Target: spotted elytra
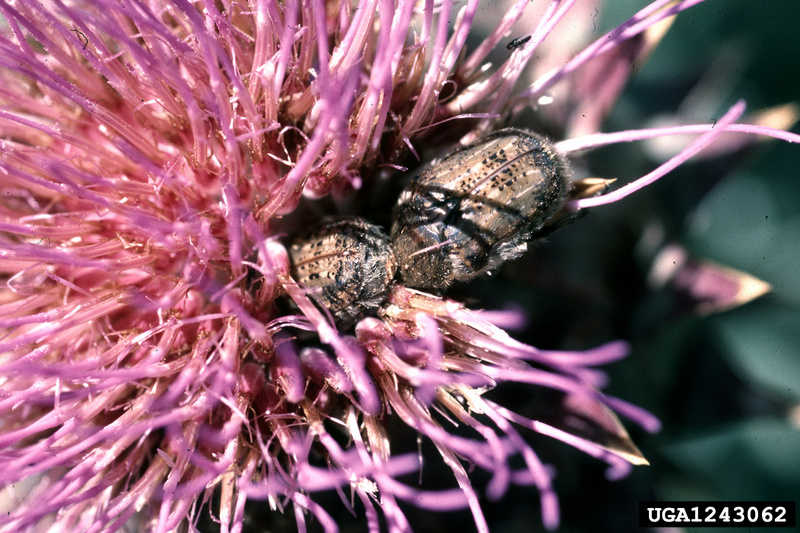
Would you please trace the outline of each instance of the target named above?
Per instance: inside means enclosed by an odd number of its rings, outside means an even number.
[[[293,277],[300,284],[310,289],[310,294],[331,311],[340,322],[347,324],[380,306],[391,284],[397,268],[389,239],[380,228],[359,218],[343,218],[337,220],[327,221],[294,241],[289,249]]]
[[[402,193],[393,213],[391,236],[403,283],[411,287],[445,289],[455,281],[465,281],[496,268],[504,261],[517,257],[526,251],[527,245],[561,207],[569,189],[567,164],[547,140],[536,134],[518,129],[510,128],[500,130],[456,151],[414,177]]]

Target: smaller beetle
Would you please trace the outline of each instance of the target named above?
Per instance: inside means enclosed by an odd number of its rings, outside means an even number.
[[[306,287],[321,289],[317,294],[318,301],[330,310],[341,323],[347,325],[380,305],[389,289],[397,269],[397,264],[388,239],[381,229],[358,218],[344,218],[324,223],[294,241],[289,250],[293,278]]]
[[[560,209],[569,188],[567,165],[550,143],[540,136],[523,130],[509,128],[498,131],[454,152],[413,178],[401,194],[394,211],[391,235],[403,282],[410,287],[445,289],[454,281],[464,281],[496,268],[504,261],[517,257],[526,251],[528,241],[536,237],[551,217]]]
[[[512,50],[523,47],[527,42],[531,40],[532,36],[527,36],[523,38],[516,38],[509,42],[506,46],[507,50]]]

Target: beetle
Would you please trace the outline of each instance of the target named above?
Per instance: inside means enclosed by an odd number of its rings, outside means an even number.
[[[496,268],[504,261],[517,257],[526,251],[528,241],[537,237],[551,217],[560,209],[569,190],[568,169],[567,163],[544,137],[521,129],[507,128],[493,133],[457,150],[412,178],[401,194],[394,210],[391,238],[403,282],[410,287],[445,289],[455,281],[465,281]]]
[[[512,50],[523,47],[527,42],[531,40],[532,36],[527,36],[523,38],[516,38],[509,42],[506,46],[507,50]]]
[[[308,288],[319,288],[314,297],[323,305],[345,326],[381,305],[392,283],[397,269],[397,263],[387,235],[378,227],[359,218],[349,217],[324,222],[293,242],[289,250],[293,278]]]

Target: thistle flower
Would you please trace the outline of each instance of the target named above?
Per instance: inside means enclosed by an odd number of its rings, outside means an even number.
[[[372,199],[385,197],[412,155],[428,157],[423,145],[466,142],[531,109],[565,139],[555,145],[565,155],[613,143],[692,133],[700,137],[643,178],[604,196],[594,196],[585,177],[565,209],[574,211],[615,201],[671,171],[723,133],[761,134],[797,143],[798,137],[764,125],[737,124],[741,103],[715,123],[602,134],[599,126],[635,62],[652,50],[670,17],[702,1],[656,1],[558,67],[560,23],[576,2],[551,2],[498,68],[486,63],[490,51],[502,49],[529,2],[519,0],[474,49],[466,45],[480,8],[474,0],[456,11],[451,2],[366,1],[361,4],[310,2],[49,2],[20,1],[0,5],[5,22],[0,40],[0,160],[3,287],[0,291],[0,473],[8,505],[3,530],[103,531],[195,529],[206,504],[223,531],[242,531],[246,500],[263,500],[277,512],[292,511],[300,531],[315,520],[327,531],[337,530],[332,515],[314,499],[321,491],[338,491],[343,505],[365,516],[369,529],[407,530],[406,505],[440,511],[468,507],[479,530],[488,530],[479,499],[499,499],[513,483],[538,488],[544,525],[554,529],[559,521],[552,469],[542,463],[525,434],[545,434],[607,462],[613,478],[644,462],[614,412],[653,432],[659,421],[635,406],[600,392],[606,376],[594,367],[626,356],[628,346],[619,340],[580,351],[543,351],[516,341],[498,326],[519,323],[518,313],[469,310],[463,302],[395,285],[376,315],[361,319],[353,329],[340,329],[307,289],[292,280],[284,236],[299,233],[324,213],[345,212],[380,218]],[[566,424],[527,418],[494,402],[486,392],[514,382],[557,392]],[[431,489],[414,481],[427,462],[392,436],[400,426],[423,437],[453,474],[450,487]],[[491,474],[485,490],[472,486],[472,466]]]

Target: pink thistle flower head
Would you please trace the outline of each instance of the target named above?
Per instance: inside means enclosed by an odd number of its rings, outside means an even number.
[[[566,137],[553,145],[563,157],[603,145],[680,134],[700,136],[641,180],[600,196],[610,182],[576,173],[554,221],[618,199],[665,175],[719,136],[734,133],[761,134],[797,143],[799,137],[766,126],[735,123],[744,109],[740,103],[714,125],[679,126],[606,134],[598,130],[633,62],[653,49],[666,21],[701,0],[655,1],[613,31],[560,62],[559,25],[576,1],[545,3],[534,27],[512,41],[508,35],[530,2],[516,1],[474,49],[466,44],[481,9],[478,2],[418,2],[227,1],[39,2],[20,0],[0,5],[4,21],[0,30],[0,277],[0,478],[5,488],[3,531],[116,531],[124,527],[153,532],[196,528],[206,503],[222,531],[242,531],[246,500],[262,500],[277,512],[292,511],[300,531],[315,520],[328,532],[338,529],[330,513],[314,498],[320,491],[337,491],[344,506],[364,515],[370,529],[408,530],[407,506],[441,511],[468,507],[480,531],[488,530],[479,498],[500,499],[512,484],[537,487],[544,524],[552,530],[560,521],[552,469],[544,464],[524,435],[533,432],[560,440],[608,463],[610,478],[624,476],[633,464],[645,463],[615,413],[653,432],[659,424],[652,414],[600,392],[606,376],[594,367],[622,358],[629,348],[619,340],[581,351],[543,351],[517,341],[504,331],[522,322],[519,312],[473,311],[457,300],[408,287],[389,267],[384,289],[344,324],[317,288],[296,278],[288,243],[327,215],[357,215],[385,225],[400,182],[398,169],[443,153],[440,147],[469,143],[531,109]],[[561,411],[585,423],[580,427],[524,417],[492,401],[486,392],[510,382],[558,392]],[[397,446],[392,433],[399,424],[430,442],[452,475],[449,488],[435,490],[411,481],[423,466],[416,452]],[[491,473],[486,488],[475,488],[469,472],[475,467]],[[486,58],[497,49],[508,55],[496,68]]]

